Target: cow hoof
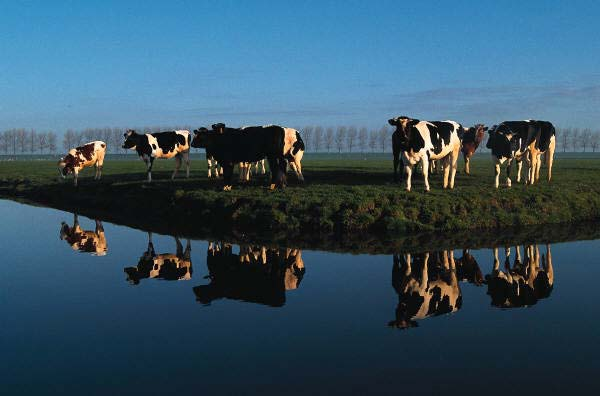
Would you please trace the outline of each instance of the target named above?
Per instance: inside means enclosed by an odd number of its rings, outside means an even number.
[[[231,185],[227,185],[223,187],[223,191],[230,191],[232,190],[232,186]]]
[[[276,184],[272,183],[269,187],[270,190],[274,190],[276,188]]]

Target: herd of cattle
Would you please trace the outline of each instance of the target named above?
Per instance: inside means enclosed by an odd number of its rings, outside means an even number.
[[[548,181],[550,181],[556,141],[554,126],[550,122],[533,120],[515,121],[506,121],[488,128],[481,124],[466,129],[456,121],[425,121],[402,116],[390,119],[388,123],[396,128],[392,136],[394,178],[398,181],[400,177],[398,167],[403,164],[406,177],[406,189],[410,191],[414,166],[421,163],[426,191],[430,190],[428,176],[433,170],[437,161],[441,161],[444,188],[454,188],[458,159],[461,151],[465,161],[465,172],[470,174],[470,159],[488,131],[487,146],[491,151],[495,169],[495,188],[499,187],[500,165],[507,164],[507,186],[511,186],[511,166],[514,161],[517,165],[517,182],[521,182],[521,173],[523,161],[527,165],[526,184],[538,182],[543,153],[548,167]],[[304,181],[301,162],[306,147],[299,133],[296,129],[273,125],[230,128],[221,123],[212,125],[212,129],[202,128],[194,130],[192,139],[189,131],[185,130],[140,134],[133,130],[127,130],[122,148],[135,150],[146,165],[148,182],[152,180],[151,172],[155,158],[175,158],[176,163],[172,178],[176,176],[184,161],[186,168],[186,176],[189,177],[190,165],[189,151],[191,147],[205,149],[208,166],[208,177],[223,175],[225,191],[231,189],[234,166],[239,165],[240,181],[248,181],[252,166],[265,172],[264,159],[268,161],[271,177],[271,188],[285,186],[288,163],[300,181]],[[73,149],[58,162],[60,174],[63,178],[73,173],[76,186],[79,172],[85,167],[96,166],[95,180],[101,177],[107,145],[101,141],[94,141]]]
[[[491,272],[484,276],[475,257],[467,250],[462,250],[462,257],[455,257],[452,250],[412,254],[406,253],[393,255],[392,285],[398,296],[395,317],[388,325],[399,328],[416,327],[419,320],[459,311],[462,305],[461,283],[466,282],[477,287],[486,286],[492,306],[504,309],[530,306],[549,296],[553,290],[554,278],[551,249],[547,244],[545,254],[541,254],[538,246],[532,244],[524,247],[522,255],[520,246],[515,247],[514,259],[510,248],[506,248],[503,267],[497,248],[492,249],[493,261]],[[205,305],[221,299],[227,299],[278,307],[286,303],[286,292],[298,289],[306,271],[301,250],[248,244],[239,246],[238,252],[234,252],[233,244],[209,241],[206,256],[209,283],[194,287],[193,291],[197,301]],[[192,280],[192,267],[191,244],[188,239],[185,248],[179,239],[175,237],[176,253],[157,253],[149,232],[147,249],[140,256],[137,265],[124,268],[127,281],[136,286],[144,279],[177,280]],[[107,252],[107,241],[101,222],[96,220],[94,230],[83,230],[75,214],[73,227],[64,222],[60,226],[60,238],[66,241],[73,250],[104,256]]]

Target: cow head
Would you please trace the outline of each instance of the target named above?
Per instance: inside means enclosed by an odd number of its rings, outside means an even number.
[[[195,148],[206,148],[207,146],[207,141],[210,134],[215,132],[213,132],[208,130],[207,128],[202,127],[193,131],[194,136],[192,142],[191,141],[191,146]]]
[[[128,129],[124,134],[124,139],[125,139],[124,143],[122,147],[124,149],[135,149],[138,144],[139,139],[141,135],[137,134],[135,130],[131,129]]]
[[[401,146],[407,146],[410,139],[411,131],[412,127],[420,122],[420,120],[411,118],[404,116],[400,116],[388,120],[389,124],[396,127],[396,129],[394,133],[394,137]]]
[[[215,123],[217,124],[213,124],[212,127],[213,131],[217,132],[218,133],[224,133],[225,129],[225,124],[223,123]]]
[[[488,129],[489,128],[482,124],[477,124],[472,128],[474,128],[475,136],[475,142],[478,144],[482,141],[485,135],[485,133]]]
[[[68,175],[74,172],[74,157],[69,154],[65,157],[61,158],[58,162],[58,167],[59,173],[62,178],[64,178]]]

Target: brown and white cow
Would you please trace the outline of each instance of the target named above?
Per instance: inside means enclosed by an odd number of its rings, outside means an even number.
[[[175,157],[176,163],[176,167],[170,179],[174,179],[181,166],[182,161],[185,161],[186,167],[186,177],[189,178],[190,162],[189,156],[190,144],[190,132],[186,130],[178,130],[155,133],[139,134],[134,130],[129,129],[124,135],[125,141],[122,148],[135,150],[147,166],[147,179],[150,183],[152,179],[151,174],[153,163],[156,158],[163,158],[167,159]]]
[[[488,128],[481,124],[476,124],[476,125],[467,129],[464,134],[461,140],[461,150],[465,163],[465,172],[468,176],[470,173],[470,160],[473,155],[482,141]]]
[[[70,174],[74,174],[74,185],[78,186],[78,175],[80,171],[86,167],[95,166],[96,170],[94,180],[99,180],[101,177],[103,164],[106,152],[106,144],[102,141],[93,141],[78,147],[71,149],[66,156],[60,159],[58,163],[59,172],[62,178],[64,178]]]
[[[99,220],[95,220],[95,231],[84,230],[79,226],[78,215],[74,213],[73,227],[71,227],[65,222],[61,222],[60,235],[60,239],[65,241],[70,245],[72,249],[81,252],[90,253],[97,256],[104,256],[107,252],[107,243],[104,230],[102,224]]]

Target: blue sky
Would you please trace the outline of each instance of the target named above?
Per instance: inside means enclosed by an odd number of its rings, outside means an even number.
[[[206,125],[219,121],[234,125],[276,123],[298,127],[306,125],[349,125],[379,127],[391,116],[408,115],[423,119],[453,119],[468,124],[476,122],[495,123],[504,119],[544,118],[563,126],[596,127],[600,102],[600,2],[588,1],[305,1],[104,1],[4,1],[0,3],[0,129],[19,127],[61,130],[68,128],[155,125]]]

